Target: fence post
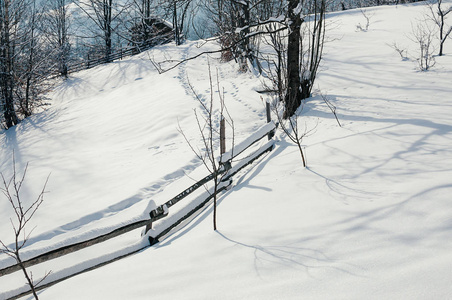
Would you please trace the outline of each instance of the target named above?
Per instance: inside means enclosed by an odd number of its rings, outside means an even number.
[[[225,153],[226,151],[226,145],[225,128],[225,120],[223,116],[221,116],[220,125],[220,149],[221,155]]]
[[[269,100],[267,97],[266,104],[266,109],[267,123],[270,123],[271,122],[270,105]],[[272,139],[274,135],[274,131],[272,131],[268,133],[268,140],[271,140]]]

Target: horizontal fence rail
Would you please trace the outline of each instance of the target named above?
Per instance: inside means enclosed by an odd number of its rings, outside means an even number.
[[[151,222],[151,220],[141,220],[116,229],[106,234],[101,235],[84,241],[79,242],[69,245],[61,247],[39,255],[27,260],[22,262],[25,268],[63,256],[77,251],[85,248],[108,240],[128,232],[139,228],[145,226]],[[22,269],[19,264],[15,264],[0,270],[0,276],[6,275]]]

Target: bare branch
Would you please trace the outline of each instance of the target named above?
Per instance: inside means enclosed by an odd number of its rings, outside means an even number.
[[[217,228],[216,220],[217,194],[219,186],[226,173],[220,174],[220,170],[225,166],[221,163],[222,153],[220,154],[220,158],[217,162],[216,148],[214,143],[219,133],[214,127],[214,99],[215,93],[210,63],[208,65],[209,69],[210,99],[206,101],[203,100],[189,81],[189,86],[195,98],[201,106],[201,111],[206,116],[200,119],[198,112],[194,109],[194,113],[200,137],[203,145],[203,149],[196,149],[187,137],[180,126],[180,124],[178,129],[181,133],[192,151],[202,162],[208,172],[212,173],[214,185],[213,190],[213,203],[214,207],[213,212],[213,226],[215,231]],[[219,103],[220,105],[219,112],[222,117],[224,116],[224,112],[226,112],[229,119],[228,122],[232,128],[233,135],[232,148],[234,145],[234,132],[233,121],[224,104],[224,96],[221,92],[218,73],[217,72],[216,90],[219,95]]]
[[[337,116],[336,111],[336,106],[333,105],[326,94],[321,94],[321,96],[323,100],[328,107],[331,111],[335,117],[336,120],[339,126],[342,127]]]
[[[38,299],[35,287],[51,273],[47,273],[37,284],[33,280],[32,273],[27,271],[20,255],[20,251],[26,244],[34,228],[27,233],[26,230],[26,226],[30,221],[43,202],[45,191],[50,175],[47,177],[44,185],[36,200],[31,203],[28,207],[25,207],[21,198],[21,190],[25,181],[28,168],[28,162],[26,165],[22,175],[18,181],[17,178],[16,163],[14,153],[13,156],[13,173],[10,179],[6,181],[4,174],[0,172],[2,185],[0,188],[5,197],[10,204],[16,216],[16,222],[10,219],[13,228],[15,239],[13,246],[7,246],[1,239],[0,242],[1,248],[0,253],[3,253],[15,259],[22,271],[27,281],[27,283],[35,299]]]
[[[167,60],[159,63],[154,61],[152,63],[160,73],[164,73],[176,68],[183,63],[193,60],[205,55],[220,53],[234,49],[238,45],[247,39],[260,35],[270,34],[282,31],[287,30],[287,25],[283,24],[285,25],[278,28],[273,31],[259,31],[253,32],[239,39],[234,41],[231,45],[228,46],[218,50],[204,51],[195,55],[182,60]],[[277,20],[267,20],[267,21],[253,25],[248,26],[251,27],[257,27],[272,23],[277,23],[282,24],[282,22]],[[208,41],[218,41],[225,36],[233,33],[228,32],[220,36],[211,39]],[[175,64],[168,68],[164,69],[161,65],[164,63],[171,63],[174,62]],[[240,29],[243,30],[244,28]]]

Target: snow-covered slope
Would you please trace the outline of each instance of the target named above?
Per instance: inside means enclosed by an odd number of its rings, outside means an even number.
[[[236,178],[233,188],[221,197],[218,214],[218,233],[212,230],[211,210],[207,210],[183,230],[158,244],[129,257],[60,283],[39,293],[42,299],[331,299],[447,299],[452,297],[452,205],[451,201],[452,187],[452,44],[446,43],[445,57],[437,57],[437,65],[430,72],[418,72],[414,61],[401,59],[389,45],[396,41],[415,56],[417,46],[408,39],[414,20],[423,16],[425,7],[419,4],[368,8],[373,15],[368,32],[356,31],[356,24],[366,22],[359,9],[331,14],[329,36],[322,71],[318,78],[319,89],[338,107],[338,115],[343,127],[339,127],[318,93],[305,104],[302,119],[314,132],[304,140],[309,168],[303,170],[297,149],[279,131],[276,149],[264,158],[247,173]],[[208,59],[224,90],[226,102],[236,124],[236,139],[241,141],[265,122],[262,100],[256,91],[261,82],[249,74],[238,74],[233,64],[223,64],[212,58],[202,57],[160,76],[147,58],[186,57],[200,51],[193,42],[177,48],[169,45],[130,59],[76,74],[56,89],[51,96],[54,102],[51,108],[0,135],[0,168],[6,175],[11,169],[10,158],[14,150],[19,169],[30,162],[25,194],[36,195],[47,175],[52,172],[45,201],[33,220],[36,226],[29,248],[120,223],[142,213],[150,198],[166,200],[180,191],[181,182],[192,182],[184,175],[203,170],[177,130],[177,122],[194,142],[198,138],[192,109],[200,107],[190,91],[187,78],[202,97],[209,97]],[[0,293],[22,285],[21,276],[0,277]],[[139,231],[118,241],[114,248],[140,242]],[[0,226],[1,239],[11,242],[10,225],[4,221]],[[7,220],[13,213],[3,200],[0,204],[0,219]]]

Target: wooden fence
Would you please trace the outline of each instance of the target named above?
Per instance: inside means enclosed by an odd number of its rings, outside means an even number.
[[[71,73],[76,72],[87,69],[93,68],[102,64],[108,63],[118,59],[122,59],[126,57],[135,55],[147,50],[157,45],[168,43],[172,40],[172,37],[168,37],[166,38],[162,37],[161,40],[157,41],[153,39],[135,46],[125,48],[121,48],[120,50],[113,52],[108,55],[103,56],[99,58],[90,58],[88,54],[88,59],[78,63],[68,65],[67,70],[68,74]],[[56,71],[55,75],[60,75],[60,73]]]
[[[135,229],[146,226],[146,231],[152,227],[152,223],[163,218],[168,217],[169,213],[168,209],[195,191],[200,187],[211,181],[215,178],[221,175],[222,181],[218,187],[217,194],[226,189],[232,183],[232,176],[253,162],[267,152],[271,151],[274,146],[274,142],[271,138],[278,125],[270,120],[268,115],[267,119],[268,123],[263,126],[250,137],[234,147],[234,151],[224,153],[221,157],[221,166],[216,174],[210,174],[184,190],[163,204],[150,211],[148,219],[138,221],[118,227],[110,232],[82,241],[61,247],[38,255],[24,261],[23,264],[26,268],[38,264],[48,261],[105,241],[113,238]],[[214,196],[213,193],[209,193],[206,197],[192,209],[179,215],[176,214],[174,219],[166,226],[160,228],[149,235],[149,241],[151,246],[167,236],[178,230],[181,224],[192,219],[202,212],[204,208],[208,206]],[[135,253],[136,251],[105,261],[59,279],[38,286],[37,291],[45,288],[76,275],[112,262],[122,257]],[[246,150],[268,135],[269,141],[244,159],[240,160],[236,165],[232,165],[234,159]],[[21,270],[20,264],[14,264],[7,267],[0,269],[0,277]],[[32,292],[27,290],[8,299],[16,299]]]

